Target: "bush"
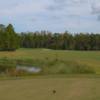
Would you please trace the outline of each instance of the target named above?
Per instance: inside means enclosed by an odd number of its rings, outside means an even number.
[[[58,60],[54,60],[49,62],[43,67],[43,73],[46,74],[88,74],[93,73],[91,74],[95,73],[94,69],[86,65],[83,65],[73,61],[64,61]]]

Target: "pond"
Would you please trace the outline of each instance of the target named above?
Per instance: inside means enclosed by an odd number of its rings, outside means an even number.
[[[27,66],[17,65],[16,68],[17,71],[25,71],[29,73],[37,73],[41,72],[42,69],[38,67],[32,66]]]

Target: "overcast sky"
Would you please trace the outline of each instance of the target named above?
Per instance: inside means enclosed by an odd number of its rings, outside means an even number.
[[[15,29],[17,32],[28,31],[33,31],[48,30],[54,32],[63,32],[66,30],[70,31],[71,32],[100,32],[100,0],[0,0],[0,24],[3,24],[8,25],[6,24],[11,23],[14,25]]]

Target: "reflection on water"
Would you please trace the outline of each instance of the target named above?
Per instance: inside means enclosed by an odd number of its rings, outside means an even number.
[[[27,66],[25,66],[17,65],[16,70],[19,71],[21,70],[24,71],[31,73],[37,73],[41,72],[41,68],[32,66],[31,67]]]

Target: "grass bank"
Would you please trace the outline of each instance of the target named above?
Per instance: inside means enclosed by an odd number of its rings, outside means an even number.
[[[25,49],[21,48],[23,49],[18,49],[17,51],[13,52],[0,52],[0,56],[1,66],[3,61],[3,64],[9,65],[9,62],[14,65],[19,64],[30,66],[32,66],[41,67],[42,69],[42,74],[76,74],[83,73],[81,74],[86,73],[86,74],[89,73],[93,73],[100,74],[100,52],[98,51],[68,51],[58,50],[42,49]],[[6,64],[5,62],[6,60]]]

